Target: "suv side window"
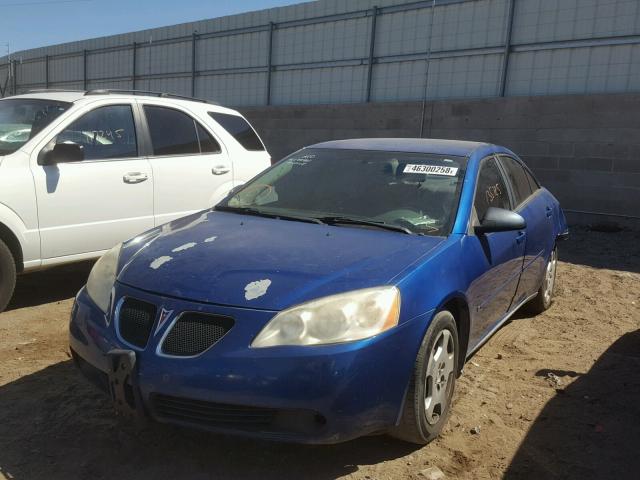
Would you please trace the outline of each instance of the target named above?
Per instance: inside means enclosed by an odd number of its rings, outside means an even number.
[[[220,152],[220,145],[211,135],[190,116],[180,111],[170,108],[155,106],[145,105],[144,109],[148,124],[153,148],[154,156],[181,155],[196,155],[202,153],[211,153]]]
[[[137,157],[138,153],[135,125],[132,109],[130,105],[110,105],[97,108],[87,113],[67,127],[56,137],[56,144],[76,144],[82,146],[84,153],[84,160],[92,160],[126,158]]]
[[[477,182],[474,202],[477,218],[482,221],[489,207],[493,207],[506,209],[510,209],[510,202],[507,187],[495,158],[489,157],[482,162]]]
[[[526,175],[525,170],[521,164],[512,158],[507,156],[500,156],[501,161],[505,169],[508,178],[514,190],[515,200],[516,206],[521,204],[533,193]]]
[[[224,113],[209,112],[208,114],[217,122],[243,146],[246,150],[253,151],[264,151],[265,147],[264,146],[250,124],[241,117],[237,115],[224,114]]]

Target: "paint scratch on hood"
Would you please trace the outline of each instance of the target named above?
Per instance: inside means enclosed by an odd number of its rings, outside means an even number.
[[[155,270],[156,270],[164,264],[172,260],[173,258],[174,257],[166,256],[162,256],[152,261],[149,267]]]
[[[266,279],[255,281],[250,283],[245,286],[245,296],[246,300],[252,300],[260,297],[266,294],[267,290],[271,284],[271,280]]]
[[[189,242],[173,249],[172,252],[176,253],[182,251],[192,248],[198,244],[194,242]]]
[[[206,243],[210,243],[214,241],[215,239],[216,241],[217,236],[213,236],[208,238],[207,238],[203,241]]]

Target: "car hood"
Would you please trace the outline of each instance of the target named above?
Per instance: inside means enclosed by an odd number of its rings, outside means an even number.
[[[208,211],[169,223],[125,244],[121,252],[119,282],[154,293],[193,301],[277,311],[311,299],[346,291],[388,284],[406,268],[442,242],[444,238],[404,234],[396,232],[345,226],[331,226],[212,211]]]

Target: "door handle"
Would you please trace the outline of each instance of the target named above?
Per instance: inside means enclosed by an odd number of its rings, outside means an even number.
[[[551,218],[553,213],[553,211],[551,207],[549,206],[547,206],[545,210],[546,210],[546,214],[547,218]]]
[[[231,170],[229,166],[223,165],[217,165],[212,168],[212,174],[217,175],[222,175],[227,173]]]
[[[523,242],[526,236],[526,232],[522,231],[520,231],[516,237],[516,242],[519,244]]]
[[[149,176],[145,173],[139,172],[129,172],[123,176],[123,182],[126,183],[131,184],[135,184],[143,182],[147,180]]]

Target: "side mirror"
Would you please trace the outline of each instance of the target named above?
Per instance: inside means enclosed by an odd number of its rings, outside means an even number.
[[[79,162],[84,160],[84,148],[82,145],[71,143],[62,143],[56,144],[51,148],[48,146],[39,153],[38,162],[41,165],[51,165],[59,163]]]
[[[526,221],[522,216],[515,212],[500,208],[490,207],[485,214],[484,217],[479,225],[474,228],[476,234],[484,234],[494,232],[498,232],[520,230],[526,228]]]

